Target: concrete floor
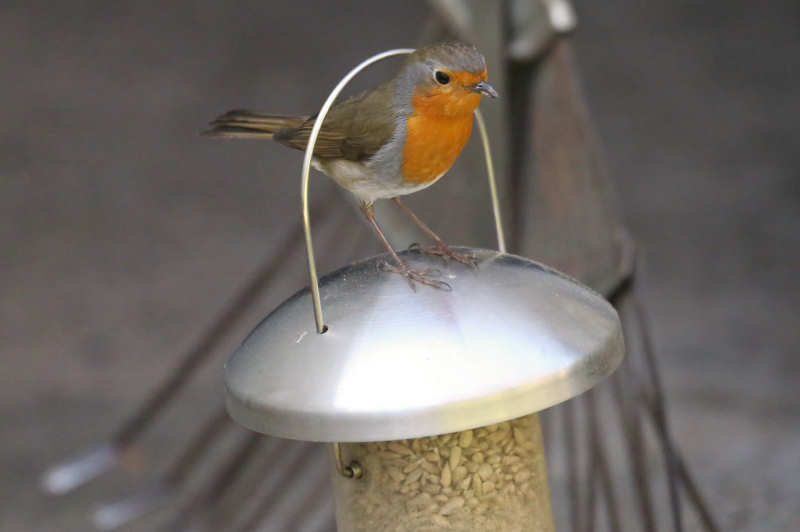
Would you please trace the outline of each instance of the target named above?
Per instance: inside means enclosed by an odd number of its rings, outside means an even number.
[[[101,440],[164,375],[239,285],[278,245],[271,230],[291,223],[282,205],[297,203],[294,177],[299,159],[276,146],[251,143],[213,143],[195,134],[216,112],[238,105],[302,112],[315,108],[337,75],[369,52],[412,44],[425,14],[424,4],[385,4],[368,25],[360,15],[376,10],[374,3],[292,4],[139,3],[73,2],[0,6],[0,240],[0,427],[0,530],[83,530],[90,501],[119,495],[141,478],[119,474],[64,498],[45,498],[37,491],[37,477],[45,466]],[[642,291],[653,318],[675,435],[726,531],[799,530],[800,424],[797,395],[800,285],[795,278],[800,254],[800,150],[798,80],[800,9],[796,2],[636,2],[626,0],[613,3],[577,3],[582,25],[574,38],[588,96],[620,192],[626,223],[643,250]],[[226,341],[215,360],[182,396],[181,402],[147,438],[156,463],[176,454],[179,440],[218,399],[220,365],[225,355],[258,319],[303,282],[303,269],[284,272],[280,289],[265,295],[256,310]],[[343,260],[334,256],[320,268],[328,270]],[[320,196],[332,189],[320,182]]]

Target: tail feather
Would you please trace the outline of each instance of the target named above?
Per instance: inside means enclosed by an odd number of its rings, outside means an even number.
[[[211,128],[203,133],[204,135],[234,138],[251,138],[272,139],[275,133],[282,130],[299,128],[309,118],[304,116],[293,116],[269,114],[251,110],[237,109],[228,112],[220,116],[210,123]]]

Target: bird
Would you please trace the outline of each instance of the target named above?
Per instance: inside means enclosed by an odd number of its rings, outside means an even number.
[[[475,46],[457,42],[443,42],[422,47],[409,54],[393,77],[375,87],[333,105],[324,119],[313,153],[312,165],[357,198],[361,211],[380,240],[389,252],[394,264],[384,263],[384,269],[403,275],[414,290],[416,282],[436,288],[449,289],[449,284],[436,278],[440,272],[431,269],[415,270],[399,257],[380,228],[374,216],[374,201],[390,199],[433,240],[434,245],[426,247],[415,246],[421,251],[477,268],[474,256],[455,252],[402,202],[400,197],[420,191],[434,184],[447,173],[468,141],[473,126],[473,113],[483,97],[498,98],[498,93],[487,80],[486,60]],[[260,139],[270,139],[288,147],[305,151],[317,115],[293,116],[237,108],[214,119],[205,134],[216,137]]]

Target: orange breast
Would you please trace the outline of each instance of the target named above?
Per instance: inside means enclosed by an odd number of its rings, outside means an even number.
[[[402,171],[405,181],[422,184],[435,180],[451,167],[470,137],[473,119],[472,112],[481,100],[479,95],[469,95],[457,97],[451,94],[429,95],[415,95],[412,99],[413,111],[407,120],[405,145],[403,149],[403,160]]]

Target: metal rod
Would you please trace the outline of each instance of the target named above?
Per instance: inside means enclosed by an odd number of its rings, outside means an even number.
[[[569,501],[570,510],[569,515],[571,528],[572,532],[583,532],[582,508],[580,504],[581,496],[581,485],[579,477],[578,448],[576,432],[576,415],[575,410],[577,407],[574,401],[566,401],[561,409],[565,444],[566,448],[567,490],[567,497]]]
[[[485,123],[482,114],[477,107],[474,113],[481,137],[485,155],[492,206],[494,216],[497,235],[498,249],[501,253],[506,253],[506,246],[502,223],[498,194],[491,153],[489,139]]]
[[[335,521],[330,518],[334,517],[334,509],[333,498],[330,494],[330,482],[317,482],[316,487],[311,490],[305,497],[306,504],[298,504],[296,509],[286,523],[286,530],[313,530],[315,521],[321,525],[324,524],[330,529],[331,525],[335,525]]]
[[[155,482],[127,497],[111,503],[106,503],[96,509],[92,514],[92,523],[96,529],[104,531],[114,530],[149,513],[154,511],[168,499],[172,494],[171,488],[160,482]]]
[[[655,356],[655,351],[650,328],[650,321],[646,311],[640,300],[634,296],[634,307],[642,336],[644,357],[652,382],[652,392],[645,402],[665,444],[665,452],[669,449],[669,455],[667,456],[668,472],[679,478],[701,519],[706,530],[713,532],[720,530],[715,520],[680,454],[676,451],[672,442],[667,420],[663,389]]]
[[[178,485],[185,479],[189,472],[208,451],[213,443],[224,430],[234,426],[224,408],[220,408],[206,423],[200,430],[200,432],[191,440],[189,445],[167,472],[164,478],[165,483],[172,486]]]
[[[41,489],[47,493],[54,495],[62,495],[101,475],[116,465],[120,459],[120,449],[108,442],[102,442],[92,449],[48,468],[42,475],[41,482]]]
[[[683,458],[679,455],[677,458],[678,471],[682,482],[690,500],[698,513],[705,529],[709,532],[718,532],[721,530],[715,521],[715,519],[704,500],[702,495],[691,473],[688,469]]]
[[[95,527],[101,530],[112,530],[155,510],[176,492],[192,467],[207,453],[212,444],[218,437],[224,428],[233,427],[223,407],[204,424],[198,434],[170,468],[163,478],[122,499],[103,504],[93,512],[92,517]]]
[[[668,493],[675,531],[680,532],[684,531],[682,508],[678,484],[678,472],[677,455],[672,440],[666,416],[665,405],[663,397],[663,387],[657,369],[654,352],[654,346],[647,318],[643,306],[634,295],[633,302],[634,309],[638,319],[639,331],[642,343],[642,354],[647,367],[647,372],[651,381],[649,388],[651,393],[643,393],[647,402],[651,405],[652,419],[660,436],[662,451],[666,462]],[[648,395],[652,400],[647,401]]]
[[[618,373],[613,377],[620,411],[629,419],[628,439],[642,508],[645,529],[652,529],[654,525],[654,516],[646,465],[644,461],[645,448],[642,439],[641,419],[636,408],[628,408],[629,412],[624,414],[624,404],[638,401],[637,395],[643,399],[644,417],[649,415],[665,448],[667,477],[675,476],[681,483],[690,501],[699,515],[705,530],[712,532],[720,530],[698,487],[680,454],[672,442],[667,422],[663,386],[658,369],[650,327],[649,318],[645,309],[635,292],[634,278],[632,274],[626,278],[624,283],[618,287],[609,299],[619,308],[623,321],[623,326],[627,324],[626,316],[632,312],[643,345],[640,350],[650,379],[650,393],[639,385],[639,389],[628,393],[626,383],[633,382],[634,386],[639,379],[628,361],[628,378]],[[674,478],[669,481],[671,507],[676,528],[680,530],[682,526],[680,503],[676,504],[673,497],[679,498],[678,487]],[[634,264],[631,256],[630,264]]]
[[[351,70],[336,86],[329,95],[318,114],[308,140],[303,162],[301,177],[301,197],[302,217],[307,255],[311,291],[317,332],[322,335],[327,329],[324,322],[319,291],[319,287],[310,226],[310,216],[308,204],[309,177],[314,148],[325,117],[339,94],[354,76],[366,67],[382,59],[396,55],[413,53],[414,49],[393,49],[370,57]]]
[[[622,528],[616,494],[614,490],[609,462],[598,423],[598,412],[596,406],[599,394],[597,389],[594,389],[584,395],[584,400],[586,407],[589,422],[590,440],[592,448],[592,454],[593,470],[597,472],[598,487],[591,479],[589,485],[592,490],[603,489],[606,506],[606,516],[608,520],[608,529],[617,532],[622,532]],[[598,466],[596,471],[594,465]]]
[[[345,474],[345,473],[340,444],[337,442],[333,442],[331,445],[334,461],[335,467],[338,473],[343,476],[349,476]]]
[[[302,478],[303,469],[308,463],[309,454],[315,445],[307,441],[293,445],[273,462],[266,480],[268,489],[262,490],[256,495],[263,498],[249,516],[240,524],[231,528],[237,532],[249,532],[257,529],[262,521],[268,516],[280,499],[280,495],[291,483],[292,479]]]
[[[587,452],[588,454],[588,477],[586,482],[587,492],[585,516],[586,518],[585,528],[580,530],[580,532],[594,532],[596,528],[597,504],[597,493],[598,489],[597,482],[599,467],[599,463],[597,459],[596,443],[592,438],[590,434]]]
[[[647,415],[641,411],[637,403],[635,391],[631,391],[638,378],[630,356],[611,378],[612,392],[620,419],[631,465],[639,511],[643,530],[656,530],[656,522],[651,485],[646,460],[646,447],[643,437],[642,415]],[[618,309],[622,322],[624,335],[630,333],[632,326],[630,322],[630,298],[632,294],[633,278],[629,275],[623,284],[617,287],[609,297],[610,302]]]
[[[363,467],[361,465],[358,461],[351,461],[346,467],[344,464],[341,451],[341,445],[337,442],[331,443],[334,461],[337,472],[344,477],[354,479],[358,479],[362,477],[364,473]]]
[[[255,507],[260,501],[259,495],[262,491],[266,479],[274,475],[287,452],[298,446],[299,442],[276,438],[267,437],[266,448],[250,459],[246,470],[236,484],[221,494],[220,498],[202,520],[206,530],[234,530],[236,522],[240,521],[247,509]],[[274,490],[279,493],[281,497],[289,497],[289,492],[279,487]]]
[[[202,490],[193,496],[185,506],[180,510],[176,519],[164,530],[192,530],[192,525],[200,521],[209,514],[223,493],[239,476],[251,457],[262,445],[266,440],[260,433],[248,433],[235,449],[231,453],[226,461],[218,468]]]
[[[644,444],[640,411],[626,390],[627,386],[626,381],[634,377],[627,371],[621,374],[619,370],[616,374],[612,376],[612,382],[614,397],[622,426],[633,474],[639,511],[642,522],[642,530],[656,530],[650,481],[645,460],[646,448]]]
[[[231,455],[228,461],[217,472],[212,481],[208,484],[207,488],[197,500],[198,508],[206,508],[213,503],[218,500],[224,490],[231,485],[233,481],[237,478],[250,458],[267,440],[260,433],[249,433],[245,438]]]

